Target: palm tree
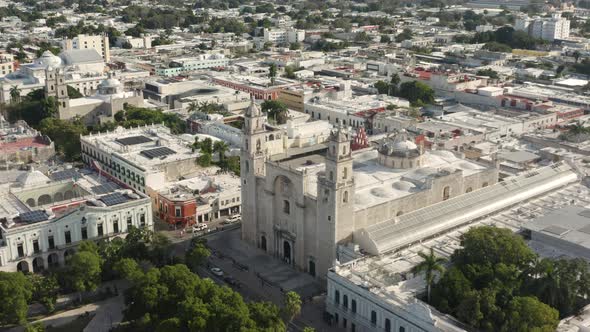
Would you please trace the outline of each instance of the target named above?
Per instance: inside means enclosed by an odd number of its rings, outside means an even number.
[[[198,111],[199,107],[198,102],[192,101],[194,102],[190,102],[188,106],[188,112],[192,113]]]
[[[216,141],[213,148],[214,151],[218,152],[220,165],[224,165],[225,155],[228,149],[228,145],[225,142],[221,141]]]
[[[20,101],[20,90],[18,86],[15,85],[11,87],[10,91],[11,101],[16,103]]]
[[[436,257],[434,254],[433,248],[430,248],[430,253],[419,252],[418,254],[423,260],[422,262],[412,268],[412,272],[416,274],[424,272],[425,276],[424,276],[427,286],[427,302],[430,303],[431,291],[431,287],[435,276],[435,272],[443,274],[445,270],[443,264],[447,259],[440,257]]]
[[[272,63],[269,68],[269,74],[268,74],[271,81],[271,85],[274,85],[275,83],[275,79],[277,75],[277,68],[276,64]]]

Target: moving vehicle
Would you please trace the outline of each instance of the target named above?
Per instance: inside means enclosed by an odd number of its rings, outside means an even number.
[[[210,269],[211,273],[212,273],[217,276],[220,277],[221,277],[225,274],[224,273],[220,268],[214,267]]]

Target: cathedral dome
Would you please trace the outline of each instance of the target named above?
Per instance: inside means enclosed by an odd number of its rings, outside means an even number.
[[[41,172],[33,169],[32,168],[29,172],[19,175],[16,180],[23,187],[29,187],[37,185],[44,184],[51,181],[50,179]]]
[[[409,191],[417,187],[412,183],[407,181],[399,181],[394,183],[393,183],[392,187],[397,190],[404,191]]]
[[[395,151],[399,151],[401,152],[410,150],[414,150],[418,148],[416,144],[408,140],[404,141],[395,142],[391,148]]]
[[[62,61],[60,57],[56,56],[48,50],[47,50],[37,59],[35,60],[36,64],[46,67],[53,67],[51,68],[59,67],[62,65]]]

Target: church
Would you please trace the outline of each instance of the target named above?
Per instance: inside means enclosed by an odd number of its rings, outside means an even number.
[[[352,151],[351,146],[352,135],[344,128],[340,127],[333,130],[326,142],[298,148],[287,148],[278,152],[276,148],[269,148],[272,132],[266,121],[266,117],[253,101],[245,114],[243,144],[241,155],[242,225],[242,239],[291,265],[316,277],[325,278],[327,271],[338,261],[345,261],[352,258],[342,249],[355,242],[354,234],[361,229],[398,218],[402,215],[496,183],[498,179],[498,168],[495,162],[486,164],[464,159],[450,151],[440,150],[426,151],[423,146],[415,144],[404,131],[379,141],[378,146]]]

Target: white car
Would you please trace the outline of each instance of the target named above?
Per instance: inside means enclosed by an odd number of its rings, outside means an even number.
[[[228,225],[229,224],[241,221],[241,215],[238,214],[238,215],[231,216],[226,219],[225,221]]]
[[[208,225],[203,223],[200,223],[193,226],[193,231],[199,231],[206,230],[208,227]]]
[[[211,273],[212,273],[217,276],[220,277],[221,277],[225,274],[223,272],[220,268],[214,267],[210,269]]]

